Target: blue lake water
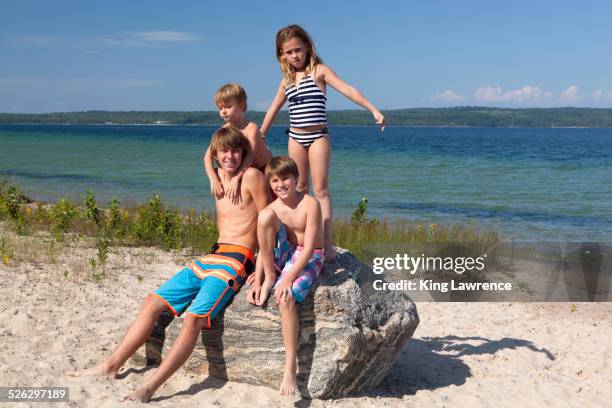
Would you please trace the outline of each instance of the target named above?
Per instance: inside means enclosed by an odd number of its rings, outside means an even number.
[[[336,215],[349,215],[364,195],[369,197],[368,216],[441,224],[472,224],[482,228],[494,228],[518,241],[600,241],[612,242],[612,129],[428,128],[389,127],[381,134],[376,127],[330,127],[332,146],[332,165],[330,173],[330,188]],[[215,126],[160,126],[0,125],[0,176],[10,176],[32,199],[53,200],[65,195],[80,200],[88,189],[92,189],[101,205],[115,196],[123,202],[143,202],[157,192],[165,200],[183,208],[212,209],[213,205],[201,159]],[[288,144],[283,127],[273,127],[267,140],[275,154],[286,154]]]

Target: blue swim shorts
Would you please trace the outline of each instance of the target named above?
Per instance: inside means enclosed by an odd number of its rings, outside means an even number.
[[[254,266],[254,256],[251,250],[243,246],[228,244],[215,244],[212,253],[196,259],[160,286],[153,294],[160,298],[176,317],[185,311],[198,317],[206,319],[205,328],[210,328],[213,320],[224,308],[240,289],[249,274],[253,272]]]

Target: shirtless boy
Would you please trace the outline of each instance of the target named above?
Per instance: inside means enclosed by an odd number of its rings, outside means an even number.
[[[212,321],[240,288],[254,268],[254,252],[257,248],[257,214],[268,204],[267,188],[263,174],[249,167],[244,173],[240,191],[240,203],[236,204],[226,197],[216,198],[216,217],[219,236],[211,254],[198,258],[147,296],[137,317],[116,349],[108,358],[95,367],[75,372],[72,376],[103,376],[116,379],[117,372],[125,362],[148,339],[159,316],[165,310],[170,310],[175,316],[187,311],[180,334],[159,367],[146,383],[126,398],[148,402],[155,392],[187,359],[193,350],[201,330],[210,327]],[[229,127],[219,129],[211,139],[210,149],[219,166],[217,174],[223,187],[229,186],[236,177],[244,156],[249,148],[248,140],[237,130]]]
[[[295,301],[303,302],[322,269],[324,260],[322,215],[320,204],[314,197],[297,191],[298,171],[296,163],[290,157],[272,157],[266,168],[266,178],[272,190],[278,198],[260,212],[258,219],[258,239],[260,247],[256,275],[248,280],[253,285],[247,296],[248,302],[261,306],[267,299],[272,288],[281,313],[281,321],[286,357],[282,382],[280,388],[281,395],[291,395],[295,390],[297,363],[298,319]],[[277,270],[281,274],[277,282]]]
[[[255,167],[263,173],[266,165],[272,156],[257,125],[253,122],[247,121],[244,117],[247,107],[247,96],[245,91],[239,84],[229,83],[222,86],[215,94],[215,103],[224,122],[224,127],[233,127],[242,132],[249,142],[251,148],[245,156],[235,178],[226,187],[222,184],[214,168],[211,152],[209,147],[204,156],[204,166],[211,185],[211,192],[217,199],[225,195],[232,200],[236,201],[239,183],[245,171],[250,167]]]

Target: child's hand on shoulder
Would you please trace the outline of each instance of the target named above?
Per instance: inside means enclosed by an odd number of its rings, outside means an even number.
[[[240,186],[241,178],[239,177],[234,177],[230,182],[226,192],[225,193],[228,198],[232,203],[236,205],[240,203],[241,199],[240,190]]]
[[[292,295],[292,290],[293,282],[291,282],[286,278],[281,280],[274,290],[274,296],[277,303],[281,303],[287,301]]]
[[[218,180],[214,179],[211,182],[211,193],[215,198],[220,199],[224,196],[224,191],[222,183]]]

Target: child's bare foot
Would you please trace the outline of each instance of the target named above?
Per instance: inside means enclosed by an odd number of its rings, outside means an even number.
[[[111,379],[115,379],[117,375],[117,370],[113,369],[110,365],[105,362],[103,362],[91,368],[76,371],[67,373],[68,376],[75,377],[105,377]]]
[[[258,303],[260,296],[261,289],[261,285],[252,285],[250,289],[248,290],[247,295],[247,301],[252,304],[254,305],[258,305]]]
[[[262,306],[265,304],[269,297],[272,289],[274,285],[274,282],[270,279],[265,279],[261,286],[259,297],[257,303],[258,306]]]
[[[140,401],[145,403],[149,402],[154,392],[145,386],[141,386],[135,390],[130,394],[121,398],[121,402],[129,400],[136,401]]]
[[[286,362],[282,382],[279,389],[281,395],[286,396],[295,394],[296,378],[296,368],[295,363],[288,365]]]
[[[324,251],[325,258],[325,262],[328,263],[335,262],[337,257],[336,252],[334,248],[333,243],[327,243],[329,244],[325,244]]]

